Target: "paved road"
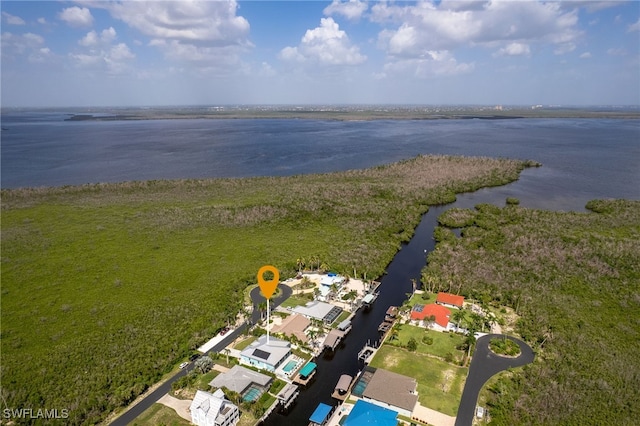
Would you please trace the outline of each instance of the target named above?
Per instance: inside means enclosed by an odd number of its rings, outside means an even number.
[[[477,339],[476,346],[463,392],[456,419],[455,426],[471,426],[475,413],[475,409],[479,393],[486,381],[494,375],[510,368],[522,366],[533,362],[534,358],[534,352],[526,343],[514,337],[497,334],[488,334]],[[520,356],[513,358],[505,357],[497,355],[489,349],[489,341],[495,337],[505,337],[513,341],[519,345],[521,352]]]
[[[164,382],[156,389],[127,411],[110,423],[114,426],[126,426],[171,390],[172,383],[185,375],[194,368],[192,362],[189,365]],[[244,323],[231,332],[222,340],[206,353],[219,352],[227,346],[243,333],[246,327],[259,321],[260,317],[260,313],[257,307],[260,303],[266,300],[260,293],[259,288],[257,287],[249,293],[254,306],[250,324]],[[269,303],[270,309],[274,309],[291,295],[292,291],[290,287],[280,283],[278,288],[281,290],[279,296],[271,299]]]

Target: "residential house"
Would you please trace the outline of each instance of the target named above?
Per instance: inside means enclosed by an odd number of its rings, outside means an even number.
[[[443,306],[455,308],[462,309],[464,304],[464,296],[454,295],[449,293],[439,292],[436,299],[436,303]]]
[[[234,426],[239,422],[240,413],[239,408],[224,398],[224,394],[220,389],[213,393],[198,390],[190,406],[191,418],[192,423],[199,426]]]
[[[256,367],[267,371],[274,372],[282,364],[285,359],[291,355],[291,346],[289,342],[270,336],[267,342],[267,335],[263,335],[241,352],[240,357],[240,363]]]
[[[273,326],[272,333],[282,333],[288,336],[294,336],[304,343],[307,343],[309,339],[305,332],[310,325],[310,320],[301,314],[294,314],[286,317],[279,326]]]
[[[435,329],[441,331],[446,331],[451,317],[451,311],[443,305],[435,304],[428,304],[426,305],[415,305],[412,309],[410,316],[411,320],[416,321],[422,321],[429,320],[429,318],[433,318],[433,323],[429,325]]]
[[[243,396],[243,400],[248,402],[255,400],[267,390],[273,379],[271,377],[238,365],[234,365],[229,371],[219,374],[208,384],[215,388],[226,388]]]

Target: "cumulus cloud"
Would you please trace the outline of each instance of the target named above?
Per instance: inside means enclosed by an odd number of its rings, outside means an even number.
[[[366,60],[366,56],[360,53],[359,48],[351,43],[345,31],[339,29],[339,25],[330,17],[321,19],[320,26],[313,29],[307,30],[299,45],[295,47],[286,47],[280,51],[280,58],[286,61],[308,62],[317,63],[325,65],[356,65],[362,63]]]
[[[584,59],[588,59],[592,57],[592,54],[589,52],[586,52],[582,53],[579,57],[579,58]]]
[[[88,51],[79,53],[70,53],[69,56],[75,63],[78,67],[105,71],[107,74],[112,75],[122,74],[129,71],[129,62],[136,57],[135,55],[124,42],[119,44],[98,49],[89,49]]]
[[[395,54],[415,55],[426,50],[437,50],[479,45],[493,46],[507,42],[517,42],[530,44],[534,42],[563,43],[574,41],[582,33],[577,29],[578,17],[576,10],[563,10],[557,2],[537,2],[495,1],[483,3],[473,2],[444,1],[439,4],[427,3],[400,5],[388,3],[378,3],[372,7],[372,20],[380,23],[397,24],[396,30],[388,29],[382,32],[379,37],[382,46],[393,49]]]
[[[21,18],[17,16],[12,15],[4,11],[2,11],[2,15],[6,23],[12,25],[25,25],[25,21]]]
[[[65,22],[69,25],[73,27],[85,27],[93,25],[93,16],[88,8],[73,6],[68,8],[63,9],[58,15],[59,19]]]
[[[151,38],[149,45],[154,46],[161,50],[167,59],[172,60],[189,62],[195,66],[221,68],[229,64],[238,64],[242,53],[254,46],[249,40],[250,24],[244,17],[237,15],[238,4],[235,0],[222,2],[218,1],[132,1],[96,2],[91,5],[108,10],[111,15]]]
[[[367,9],[368,5],[366,2],[358,0],[349,0],[345,1],[337,0],[333,0],[331,4],[324,9],[324,14],[328,16],[331,15],[341,15],[351,20],[358,20]]]
[[[93,30],[87,33],[78,43],[83,46],[93,46],[97,45],[101,43],[106,44],[110,43],[115,40],[117,34],[114,28],[110,26],[110,28],[103,30],[100,35],[95,31]]]
[[[437,76],[447,76],[465,74],[474,70],[474,63],[459,63],[449,51],[429,51],[420,58],[405,58],[387,63],[384,67],[385,76],[408,74],[420,78],[425,78]]]
[[[530,49],[529,45],[521,43],[513,42],[495,52],[493,56],[530,56]]]
[[[3,59],[14,59],[19,56],[32,53],[44,47],[45,40],[42,36],[32,33],[18,34],[14,34],[10,32],[4,32],[1,37],[1,51]]]
[[[634,23],[629,25],[627,29],[627,33],[635,32],[640,31],[640,18]]]

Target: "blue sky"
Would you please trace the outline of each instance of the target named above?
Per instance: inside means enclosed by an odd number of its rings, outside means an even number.
[[[322,1],[45,1],[1,1],[2,47],[2,106],[87,106],[269,104],[364,104],[603,105],[640,105],[640,1],[567,1],[499,0],[483,1],[449,0],[417,2],[342,0]]]

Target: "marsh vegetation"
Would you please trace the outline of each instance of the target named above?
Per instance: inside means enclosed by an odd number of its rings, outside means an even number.
[[[46,188],[2,190],[2,296],[1,300],[2,398],[9,407],[33,408],[54,407],[69,409],[70,424],[96,423],[112,411],[129,404],[223,326],[234,320],[242,308],[246,286],[254,282],[256,271],[267,262],[279,267],[281,280],[297,273],[297,258],[320,258],[333,271],[345,274],[368,274],[369,278],[381,275],[403,240],[407,241],[428,206],[453,201],[455,194],[507,183],[517,179],[520,171],[533,163],[502,159],[426,156],[375,168],[320,175],[239,179],[152,181]]]
[[[422,276],[431,284],[445,289],[451,289],[486,304],[511,306],[520,317],[515,329],[533,348],[537,355],[534,363],[491,381],[482,398],[487,401],[493,424],[633,424],[640,415],[640,363],[637,352],[640,333],[640,201],[603,200],[588,203],[589,213],[555,212],[526,209],[511,203],[502,208],[490,205],[479,205],[469,210],[449,210],[440,219],[440,223],[462,228],[462,238],[443,238],[428,258],[429,263]]]

